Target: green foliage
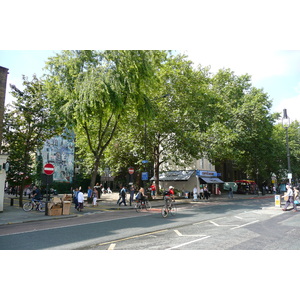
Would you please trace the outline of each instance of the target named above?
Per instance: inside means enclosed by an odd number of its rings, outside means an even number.
[[[9,156],[8,160],[10,164],[10,169],[7,175],[8,182],[12,185],[17,185],[21,187],[20,201],[22,201],[22,191],[25,184],[29,184],[33,178],[35,157],[37,150],[41,148],[46,140],[59,133],[61,129],[60,124],[52,110],[46,97],[43,82],[34,75],[32,81],[29,81],[24,75],[23,80],[24,90],[22,91],[15,86],[11,84],[11,92],[15,99],[12,105],[6,108],[4,119],[5,120],[4,131],[4,151],[8,152]]]
[[[86,166],[90,168],[92,176],[91,185],[95,185],[95,180],[105,151],[111,142],[122,119],[127,109],[133,108],[137,115],[146,116],[141,110],[144,104],[148,102],[146,95],[150,94],[157,82],[155,73],[166,55],[166,51],[64,51],[48,60],[47,67],[49,73],[46,80],[49,96],[53,102],[57,113],[63,118],[68,126],[73,126],[76,134],[76,142],[79,160]]]

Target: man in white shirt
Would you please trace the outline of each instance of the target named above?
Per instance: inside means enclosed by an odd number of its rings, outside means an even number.
[[[81,190],[79,190],[77,197],[78,201],[78,205],[77,209],[78,211],[82,211],[83,207],[84,200],[84,196]]]

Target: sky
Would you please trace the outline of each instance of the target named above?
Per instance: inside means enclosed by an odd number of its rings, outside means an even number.
[[[176,51],[186,54],[196,65],[211,66],[211,73],[215,73],[222,68],[230,68],[236,75],[240,75],[248,73],[252,79],[252,85],[258,88],[262,88],[269,96],[273,103],[271,112],[282,112],[285,107],[291,120],[300,120],[300,50],[264,50],[250,49],[246,50],[225,48],[225,49],[196,49],[178,50]],[[0,65],[9,69],[8,82],[6,96],[6,104],[10,103],[13,99],[9,92],[10,90],[9,84],[15,84],[17,87],[22,88],[22,75],[28,76],[29,80],[35,73],[38,77],[43,75],[43,69],[48,58],[55,55],[60,50],[0,50]]]

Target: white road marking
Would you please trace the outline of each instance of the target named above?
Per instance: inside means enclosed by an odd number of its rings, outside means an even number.
[[[114,250],[114,249],[116,245],[116,243],[115,245],[114,243],[110,245],[108,249],[109,250]]]
[[[169,250],[181,247],[195,242],[205,239],[211,237],[209,236],[205,236],[199,239],[195,240],[185,243],[179,245],[169,248],[165,249],[168,250]]]
[[[178,236],[182,236],[189,237],[190,236],[191,237],[200,236],[204,237],[207,236],[202,234],[196,235],[184,235],[180,232],[178,230],[174,230],[174,231]]]
[[[238,226],[231,228],[231,230],[237,229],[242,227],[255,223],[260,221],[258,220],[254,220],[256,221],[251,222]]]

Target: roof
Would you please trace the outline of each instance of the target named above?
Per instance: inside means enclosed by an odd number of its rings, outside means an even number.
[[[159,180],[162,181],[188,181],[193,174],[195,174],[195,170],[191,170],[187,171],[172,171],[162,172],[159,177]],[[154,178],[151,178],[151,180],[154,180]]]

